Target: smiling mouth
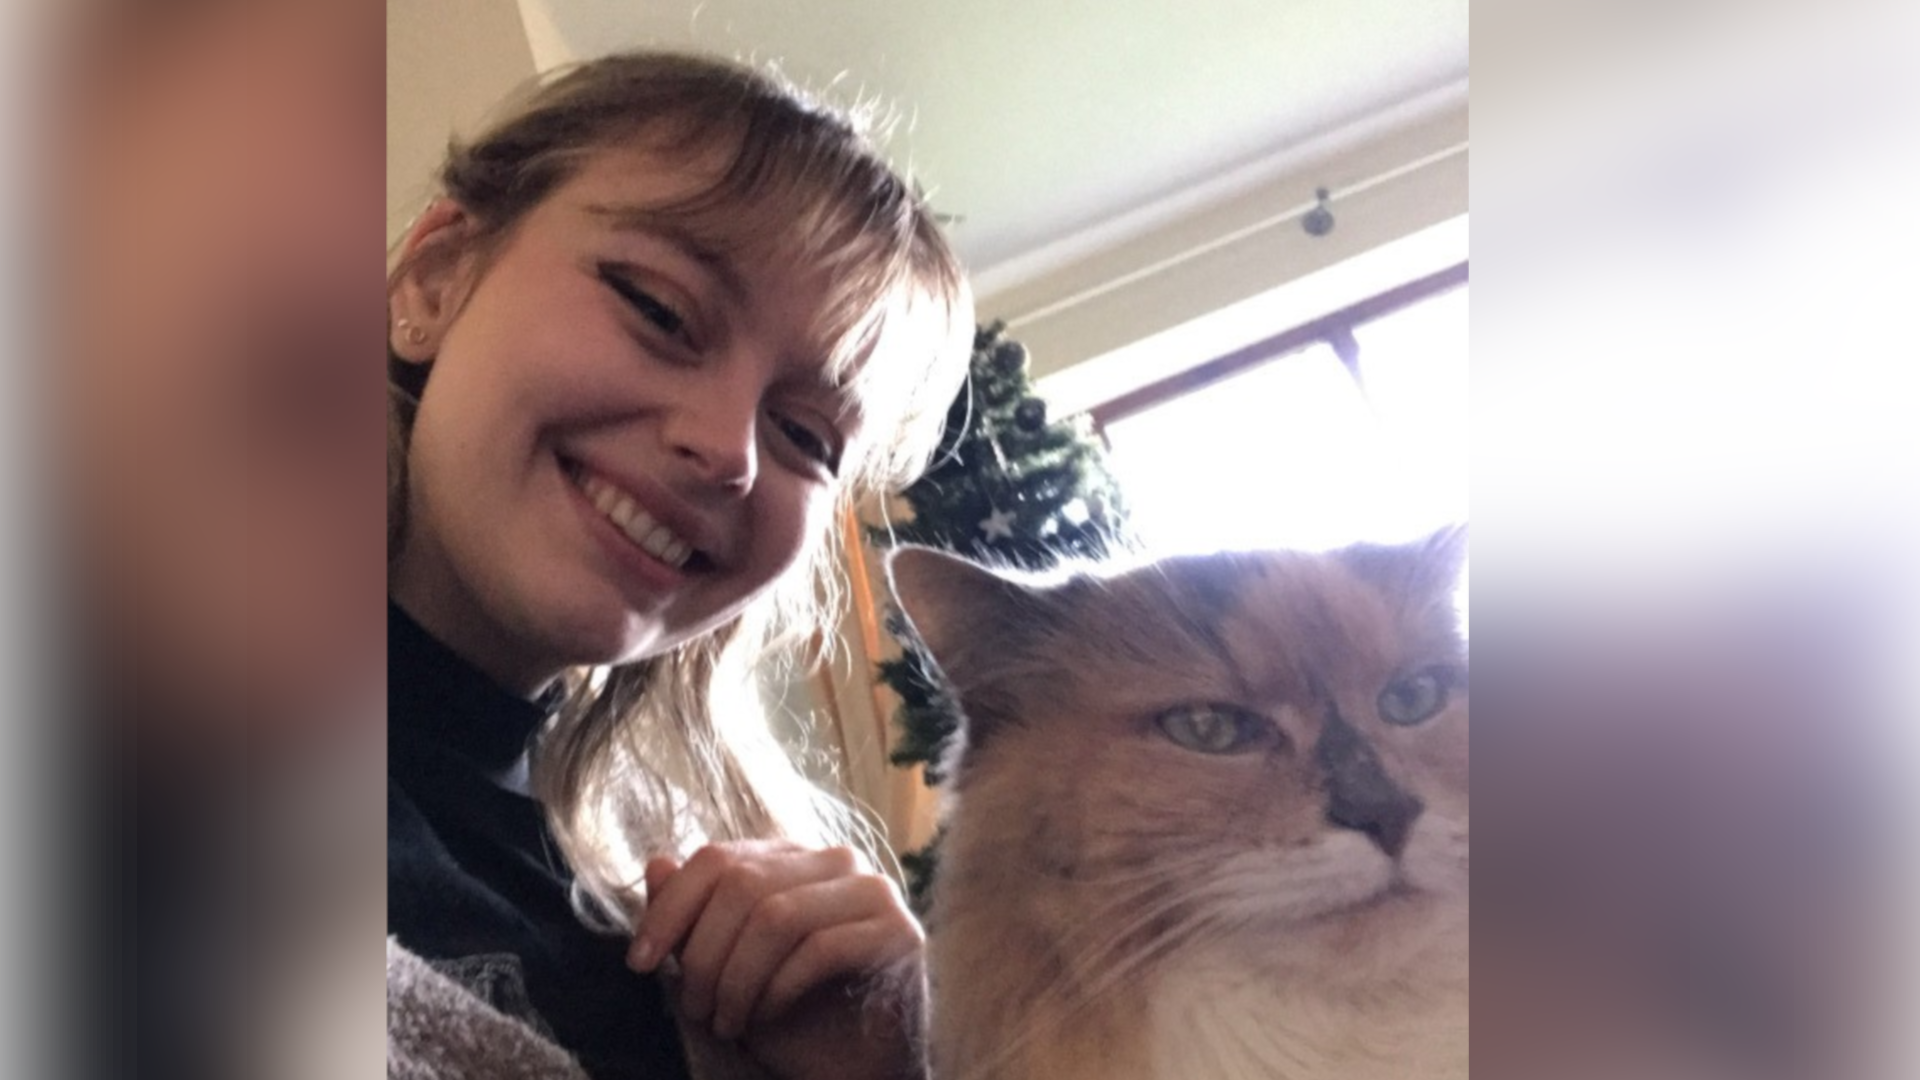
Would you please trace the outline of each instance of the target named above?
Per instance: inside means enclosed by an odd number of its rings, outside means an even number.
[[[563,469],[568,479],[596,510],[636,547],[659,562],[677,570],[699,570],[713,566],[712,560],[652,516],[629,494],[598,475],[587,471],[580,463],[562,460]]]

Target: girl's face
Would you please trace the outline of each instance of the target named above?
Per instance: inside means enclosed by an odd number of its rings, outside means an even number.
[[[396,329],[393,345],[404,358],[434,360],[411,436],[407,534],[391,575],[393,595],[414,617],[505,686],[529,692],[571,665],[629,661],[669,649],[729,620],[796,563],[827,522],[842,460],[850,460],[861,424],[855,401],[828,381],[827,344],[817,334],[826,291],[819,275],[763,249],[750,258],[722,256],[645,211],[692,192],[704,177],[637,148],[602,151],[515,227],[478,270],[470,257],[457,267],[411,275],[395,293],[396,312],[429,336],[412,344]],[[463,226],[461,211],[443,204],[422,221],[408,243],[417,252]]]

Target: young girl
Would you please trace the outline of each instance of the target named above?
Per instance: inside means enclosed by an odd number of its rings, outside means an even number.
[[[760,73],[709,59],[634,53],[591,62],[550,80],[478,139],[450,151],[437,198],[404,238],[391,278],[389,932],[407,949],[568,1050],[594,1078],[686,1076],[680,1028],[735,1045],[771,1075],[793,1079],[917,1076],[921,934],[896,889],[859,854],[853,815],[803,783],[750,709],[752,667],[769,649],[805,640],[830,623],[836,513],[855,498],[910,479],[931,453],[965,368],[973,312],[962,272],[929,212],[848,121]]]

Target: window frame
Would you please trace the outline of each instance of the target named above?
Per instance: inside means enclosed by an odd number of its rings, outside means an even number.
[[[1366,324],[1469,284],[1469,262],[1463,261],[1398,286],[1115,397],[1084,412],[1101,443],[1111,449],[1108,426],[1319,344],[1326,344],[1336,354],[1354,382],[1363,390],[1356,330]]]

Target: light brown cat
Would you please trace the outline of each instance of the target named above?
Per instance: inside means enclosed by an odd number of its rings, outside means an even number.
[[[1327,554],[1273,552],[1177,558],[1125,571],[1021,581],[927,549],[902,550],[890,562],[896,597],[959,695],[966,716],[929,920],[935,1080],[1449,1080],[1468,1076],[1468,659],[1452,596],[1466,552],[1462,528],[1406,547],[1362,546]]]

